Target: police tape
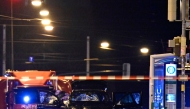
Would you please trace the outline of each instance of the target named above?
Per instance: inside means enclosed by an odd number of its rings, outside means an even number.
[[[59,80],[57,79],[64,80],[152,80],[150,79],[156,80],[154,79],[162,80],[166,79],[167,80],[189,80],[190,78],[190,77],[186,76],[174,76],[170,77],[156,76],[152,77],[146,76],[52,76],[48,77],[38,76],[28,77],[30,76],[24,76],[20,77],[0,77],[0,80],[4,79],[13,80],[17,79],[28,80],[34,80],[32,79],[41,80],[46,79],[55,80]]]

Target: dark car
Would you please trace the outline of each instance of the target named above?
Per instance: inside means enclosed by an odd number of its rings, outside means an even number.
[[[69,103],[68,108],[71,109],[112,109],[112,103],[108,94],[106,91],[106,83],[103,81],[74,81],[72,85],[73,92],[71,94],[69,99]]]
[[[72,88],[73,90],[70,96],[69,101],[68,108],[71,109],[143,109],[142,104],[142,93],[141,91],[137,92],[113,92],[112,95],[112,100],[111,100],[107,91],[107,86],[105,81],[93,80],[89,80],[85,81],[74,81],[72,84]]]

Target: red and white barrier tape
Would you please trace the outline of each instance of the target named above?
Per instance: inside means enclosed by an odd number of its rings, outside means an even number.
[[[165,77],[157,76],[153,77],[145,76],[57,76],[45,77],[41,76],[31,77],[22,76],[24,77],[0,77],[0,79],[7,79],[11,80],[18,79],[28,79],[26,80],[34,79],[39,80],[46,79],[57,80],[55,79],[70,80],[143,80],[156,79],[160,79],[175,80],[186,80],[190,79],[190,77]]]

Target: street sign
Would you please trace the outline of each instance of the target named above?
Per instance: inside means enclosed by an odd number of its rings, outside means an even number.
[[[166,76],[176,76],[177,73],[176,70],[177,67],[176,64],[166,64]]]

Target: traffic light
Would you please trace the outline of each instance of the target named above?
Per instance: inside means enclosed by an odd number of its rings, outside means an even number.
[[[177,9],[176,11],[177,7],[177,0],[168,0],[168,19],[171,23],[172,22],[176,20],[176,13]]]
[[[175,47],[174,48],[174,52],[175,56],[176,56],[180,57],[181,55],[181,37],[177,36],[178,37],[174,37]]]
[[[180,54],[181,50],[180,52],[181,48],[181,37],[177,36],[176,38],[175,36],[173,40],[169,40],[168,45],[168,47],[173,47],[173,51],[174,55],[180,57],[181,53]]]

